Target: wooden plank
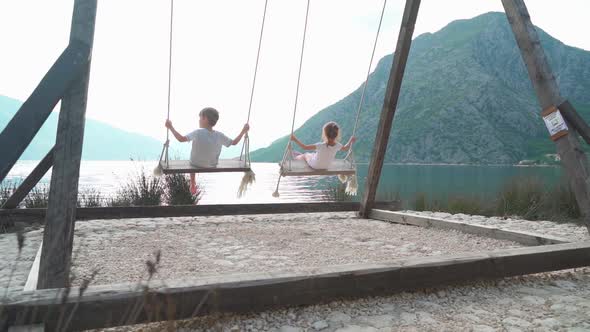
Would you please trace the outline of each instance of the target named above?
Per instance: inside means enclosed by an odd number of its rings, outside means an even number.
[[[42,251],[39,272],[38,289],[66,287],[69,283],[70,261],[72,251],[77,202],[79,173],[83,143],[88,86],[90,73],[90,60],[88,60],[78,79],[72,83],[62,99],[58,125],[54,155],[54,163],[51,180],[48,206],[46,216]],[[97,0],[75,0],[72,19],[70,42],[79,40],[87,44],[92,50],[97,4]]]
[[[28,292],[37,290],[37,279],[39,275],[39,263],[41,260],[41,249],[43,246],[43,240],[39,245],[39,250],[37,250],[37,254],[29,272],[29,276],[27,277],[27,281],[23,290],[24,292]],[[16,325],[8,327],[8,332],[41,332],[45,331],[45,324],[41,323],[42,324],[29,325],[27,322],[17,323],[18,324],[28,324],[26,325]]]
[[[33,92],[22,105],[0,134],[0,183],[4,180],[8,173],[33,139],[56,105],[72,82],[81,75],[88,61],[90,50],[88,45],[80,41],[72,41],[42,79]]]
[[[37,289],[38,278],[39,272],[39,267],[43,243],[41,240],[41,242],[33,263],[29,272],[23,291],[32,291]]]
[[[502,0],[508,19],[525,63],[542,111],[553,106],[563,105],[565,101],[561,95],[555,78],[547,60],[535,28],[531,21],[529,13],[523,0]],[[571,134],[562,137],[555,141],[557,151],[561,158],[562,163],[589,232],[590,232],[590,176],[587,158],[581,146],[574,127],[566,120]]]
[[[78,288],[72,288],[65,304],[62,304],[61,290],[51,289],[10,295],[0,307],[6,314],[9,324],[16,321],[35,323],[44,320],[50,330],[66,329],[58,324],[60,314],[70,314],[75,309],[75,317],[68,328],[74,330],[90,329],[171,319],[182,319],[214,313],[242,313],[267,310],[281,307],[317,304],[337,299],[387,295],[398,292],[453,284],[482,279],[492,279],[580,267],[590,265],[590,241],[585,242],[450,255],[410,258],[383,263],[317,267],[307,272],[274,272],[211,276],[190,280],[181,280],[150,283],[150,292],[144,292],[140,284],[126,284],[89,287],[81,296]],[[135,315],[129,314],[131,308],[136,308]]]
[[[16,326],[12,326],[8,328],[8,332],[41,332],[45,331],[44,326],[43,324],[40,324],[36,325],[32,325]]]
[[[37,253],[28,276],[26,283],[23,289],[24,292],[33,291],[37,290],[37,283],[39,271],[39,267],[40,259],[42,248],[43,243],[41,242]],[[37,324],[33,325],[18,325],[8,327],[8,332],[44,332],[45,328],[44,324]]]
[[[571,124],[585,141],[588,144],[590,144],[590,127],[585,121],[579,114],[570,102],[566,100],[558,106],[558,108],[568,123]]]
[[[361,203],[355,202],[321,202],[317,203],[282,203],[260,204],[234,204],[183,206],[158,206],[122,207],[78,208],[76,213],[77,219],[81,221],[88,220],[143,218],[153,218],[199,216],[243,215],[266,214],[305,213],[338,212],[358,211]],[[13,209],[9,210],[0,210],[0,224],[12,221],[26,223],[43,223],[46,213],[46,209]],[[377,202],[376,206],[386,209],[397,209],[397,203]]]
[[[447,220],[438,218],[428,217],[407,213],[395,212],[383,210],[373,209],[370,214],[370,218],[385,221],[416,226],[449,230],[454,230],[466,233],[473,234],[496,239],[513,241],[524,245],[531,246],[555,244],[559,244],[571,242],[565,239],[537,234],[529,232],[519,231],[514,231],[482,225],[475,225],[453,220]]]
[[[246,172],[251,170],[251,168],[247,166],[246,162],[242,160],[220,159],[217,167],[205,168],[192,166],[188,160],[170,160],[167,166],[165,161],[160,161],[161,166],[164,174],[172,174],[195,173],[207,173],[230,172]]]
[[[49,152],[46,155],[33,170],[25,179],[7,201],[3,204],[2,209],[12,209],[16,208],[37,184],[52,166],[53,164],[53,157],[54,147],[53,146]]]
[[[281,176],[305,176],[328,175],[356,175],[356,169],[354,165],[349,161],[341,159],[337,159],[332,162],[329,169],[314,169],[310,167],[305,161],[301,160],[295,160],[287,161],[281,170]]]
[[[392,66],[385,94],[384,102],[374,144],[364,192],[361,201],[361,207],[359,213],[362,218],[367,218],[373,206],[388,144],[390,134],[400,92],[408,56],[411,46],[414,29],[420,5],[420,0],[407,0],[405,6],[403,17],[398,38]]]

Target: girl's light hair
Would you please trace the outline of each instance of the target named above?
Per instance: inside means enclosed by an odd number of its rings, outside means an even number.
[[[341,136],[340,131],[339,125],[335,122],[331,121],[326,123],[323,127],[322,132],[322,141],[327,143],[329,139],[333,139],[336,141],[340,141]]]

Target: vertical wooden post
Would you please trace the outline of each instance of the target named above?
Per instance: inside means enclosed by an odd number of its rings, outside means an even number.
[[[50,186],[49,201],[46,215],[42,253],[40,263],[38,283],[38,289],[66,287],[69,283],[70,262],[72,250],[78,188],[79,172],[82,151],[90,67],[90,60],[82,75],[70,85],[69,89],[62,98],[54,155],[54,163]],[[92,50],[97,4],[97,0],[75,0],[71,27],[70,42],[79,41],[87,44]]]
[[[529,13],[523,0],[501,0],[518,45],[542,110],[554,106],[562,105],[565,101],[560,94],[555,78],[549,65],[535,28],[531,21]],[[569,133],[555,141],[558,153],[561,158],[564,169],[574,193],[589,232],[590,232],[590,183],[588,167],[588,161],[581,147],[575,127],[568,123]]]
[[[384,160],[388,142],[400,92],[406,64],[411,45],[412,38],[421,0],[407,0],[405,6],[403,17],[398,38],[392,66],[385,94],[384,103],[382,110],[368,172],[365,190],[361,202],[361,207],[359,213],[360,217],[367,218],[373,206]]]

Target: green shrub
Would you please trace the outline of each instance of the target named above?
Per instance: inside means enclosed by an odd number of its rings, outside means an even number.
[[[165,187],[165,197],[167,205],[192,205],[197,204],[201,197],[202,192],[199,188],[195,196],[190,192],[190,181],[188,176],[181,174],[171,174],[164,177]]]
[[[30,193],[26,196],[23,203],[26,208],[45,208],[48,206],[49,194],[49,186],[44,184],[36,186],[32,189]]]

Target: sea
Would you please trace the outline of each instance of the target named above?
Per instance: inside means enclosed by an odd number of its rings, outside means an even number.
[[[389,200],[398,198],[404,201],[409,201],[418,194],[425,194],[432,198],[441,199],[452,196],[466,197],[470,196],[482,198],[492,197],[508,183],[518,178],[534,178],[550,186],[562,181],[562,171],[561,167],[481,166],[453,165],[412,165],[386,164],[383,168],[377,195],[377,200]],[[220,173],[198,174],[197,183],[202,192],[200,204],[232,204],[314,202],[325,201],[331,197],[330,192],[340,184],[337,177],[316,176],[312,177],[286,177],[281,179],[279,187],[280,198],[273,197],[279,176],[279,166],[275,163],[253,163],[252,168],[256,175],[256,181],[243,197],[238,198],[237,193],[243,173]],[[151,175],[157,161],[83,161],[81,165],[79,187],[81,191],[91,189],[100,191],[103,197],[111,197],[132,178],[143,172]],[[19,161],[13,168],[5,181],[18,183],[27,176],[39,161]],[[358,164],[359,194],[356,199],[362,194],[368,169],[368,164]],[[51,170],[42,180],[42,185],[50,182]]]

